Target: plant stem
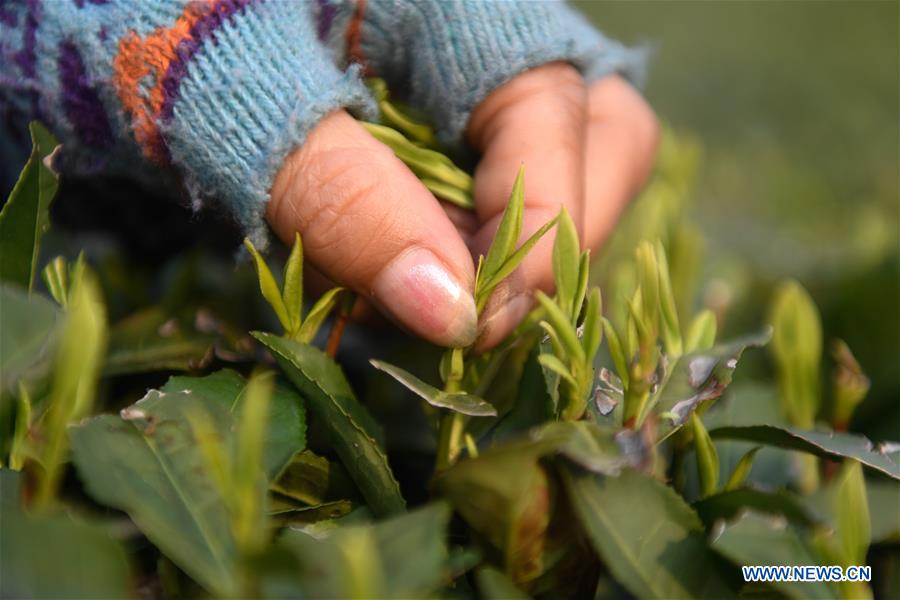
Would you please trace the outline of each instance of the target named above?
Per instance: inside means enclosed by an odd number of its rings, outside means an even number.
[[[436,472],[452,466],[460,454],[465,422],[463,414],[454,411],[446,410],[442,413],[440,420],[436,464]],[[449,393],[456,393],[462,391],[461,384],[464,373],[463,348],[455,348],[450,351],[450,367],[443,390]]]
[[[351,299],[345,302],[342,302],[330,332],[325,351],[329,357],[335,358],[346,326],[356,302],[356,295],[352,294]]]

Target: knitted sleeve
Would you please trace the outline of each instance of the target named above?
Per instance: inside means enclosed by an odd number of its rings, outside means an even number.
[[[320,0],[320,4],[332,13],[331,26],[343,33],[342,39],[332,34],[329,45],[334,55],[362,63],[369,73],[385,78],[392,87],[408,91],[410,103],[428,112],[435,121],[442,140],[451,146],[460,142],[472,110],[496,88],[527,69],[555,61],[565,61],[577,67],[589,82],[613,73],[621,74],[638,86],[642,83],[646,52],[641,49],[630,49],[602,35],[579,12],[560,1],[450,0]]]
[[[359,74],[360,68],[387,79],[393,88],[408,90],[409,101],[431,115],[444,142],[459,143],[472,109],[494,89],[526,69],[560,59],[574,64],[591,80],[616,71],[637,79],[642,56],[602,36],[569,6],[548,0],[531,2],[470,0],[7,0],[0,4],[0,116],[5,124],[36,118],[46,123],[63,142],[62,167],[67,171],[148,174],[158,181],[160,173],[175,173],[197,203],[210,197],[224,203],[255,240],[264,241],[264,208],[278,166],[324,115],[345,107],[364,117],[373,118],[373,105]]]
[[[13,0],[0,5],[0,58],[5,66],[0,84],[0,112],[5,120],[37,118],[47,123],[63,142],[63,167],[78,171],[137,172],[151,165],[153,171],[175,171],[196,201],[212,197],[225,203],[249,233],[260,239],[264,230],[262,214],[274,174],[287,153],[299,144],[319,119],[336,108],[348,107],[372,116],[367,92],[355,70],[340,70],[318,38],[314,3],[302,1],[266,0]]]

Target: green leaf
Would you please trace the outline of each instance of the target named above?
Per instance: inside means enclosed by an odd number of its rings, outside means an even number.
[[[106,312],[98,282],[91,271],[85,269],[74,281],[69,305],[66,311],[58,348],[54,358],[51,390],[47,404],[48,408],[42,423],[43,444],[40,450],[40,462],[44,470],[38,481],[35,503],[39,507],[46,505],[55,494],[61,476],[69,441],[66,429],[69,424],[90,413],[96,398],[95,393],[106,348],[107,336]]]
[[[122,416],[102,415],[70,428],[74,462],[89,494],[101,503],[127,512],[137,526],[165,555],[210,592],[224,596],[236,594],[238,585],[236,568],[237,550],[225,501],[202,452],[189,420],[192,416],[206,423],[227,442],[232,439],[230,418],[226,409],[185,390],[177,392],[151,391],[138,403],[122,411]]]
[[[590,249],[586,249],[581,255],[579,264],[578,281],[574,302],[575,312],[572,319],[577,319],[579,313],[584,301],[587,291],[590,274]]]
[[[58,256],[46,265],[42,272],[42,278],[51,296],[60,305],[64,307],[67,303],[69,290],[68,274],[69,270],[68,264],[64,257]]]
[[[57,178],[44,161],[58,148],[58,141],[39,123],[34,121],[29,124],[32,142],[31,154],[0,214],[0,281],[17,283],[31,292],[37,267],[41,238],[49,228],[49,207],[58,188]]]
[[[659,266],[653,245],[648,241],[643,241],[638,246],[635,252],[635,263],[637,270],[641,300],[640,307],[640,312],[636,312],[638,326],[646,328],[648,332],[656,330],[660,313]]]
[[[480,310],[485,304],[494,288],[513,272],[521,263],[531,250],[537,243],[556,223],[556,217],[540,228],[517,249],[513,252],[495,273],[490,277],[486,283],[479,285],[476,291],[476,303]]]
[[[160,306],[152,306],[140,310],[114,325],[110,332],[109,346],[104,367],[104,375],[108,376],[170,370],[181,371],[195,370],[204,367],[212,358],[215,337],[196,331],[193,327],[165,314]]]
[[[533,580],[554,562],[556,554],[551,547],[556,544],[570,545],[570,538],[552,541],[553,529],[549,526],[555,499],[555,479],[547,475],[542,459],[557,455],[597,473],[616,473],[647,459],[629,434],[617,437],[616,430],[581,421],[577,422],[553,422],[529,431],[525,436],[488,449],[476,458],[461,461],[436,475],[433,489],[451,502],[456,510],[487,544],[491,554],[516,584]]]
[[[564,205],[560,210],[557,220],[556,238],[554,244],[552,254],[552,264],[556,287],[556,294],[559,306],[573,324],[581,307],[574,306],[579,283],[580,247],[577,230],[573,221]]]
[[[835,499],[836,531],[841,557],[845,566],[866,564],[866,557],[871,537],[871,526],[865,481],[860,463],[854,460],[846,460],[843,465],[838,480]]]
[[[253,257],[257,273],[260,290],[263,296],[272,308],[285,331],[291,331],[291,321],[280,290],[276,281],[265,261],[253,245],[249,238],[245,238],[244,245]]]
[[[577,383],[566,365],[558,358],[552,354],[541,353],[538,357],[538,362],[545,368],[555,373],[575,387]]]
[[[521,231],[524,209],[524,168],[520,168],[518,172],[506,207],[482,267],[481,275],[483,282],[488,282],[493,279],[496,274],[515,250]]]
[[[239,420],[236,425],[236,449],[233,461],[233,470],[235,507],[233,516],[235,533],[238,545],[244,554],[254,554],[262,550],[266,540],[266,524],[265,491],[267,484],[264,469],[263,455],[266,443],[271,400],[274,384],[274,370],[252,375],[245,389]]]
[[[445,541],[450,512],[444,503],[434,503],[416,510],[372,525],[340,527],[320,540],[295,530],[286,530],[279,544],[294,556],[297,581],[303,597],[322,598],[415,598],[432,597],[455,575]]]
[[[442,182],[460,189],[470,191],[473,185],[472,179],[470,175],[455,165],[449,158],[437,151],[419,146],[411,142],[401,133],[391,128],[368,122],[361,122],[362,126],[375,138],[389,147],[400,160],[415,174],[419,177]]]
[[[714,556],[706,545],[701,522],[691,508],[673,490],[650,476],[627,469],[619,477],[602,477],[569,468],[562,470],[562,478],[575,513],[581,523],[594,550],[598,553],[617,581],[638,598],[721,598],[735,596],[721,576]]]
[[[718,488],[719,466],[718,456],[714,445],[696,412],[691,414],[691,421],[698,472],[700,480],[701,491],[704,496],[708,496],[714,494]]]
[[[655,250],[659,276],[659,292],[660,310],[663,322],[662,333],[667,353],[672,356],[680,356],[683,352],[681,333],[676,305],[671,283],[667,258],[661,242],[657,240]]]
[[[748,509],[761,513],[785,517],[792,522],[807,527],[822,523],[822,517],[806,508],[802,497],[786,491],[765,491],[744,487],[740,487],[708,496],[695,502],[693,506],[707,528],[712,528],[717,520],[731,520]]]
[[[318,299],[312,307],[303,322],[296,337],[296,340],[305,343],[311,343],[323,323],[334,308],[340,298],[341,294],[347,291],[344,287],[337,287],[331,289]]]
[[[551,452],[557,444],[548,442],[533,442],[529,440],[516,442],[488,450],[473,459],[461,460],[449,468],[438,472],[433,483],[434,492],[447,499],[483,542],[489,552],[515,582],[520,583],[532,580],[541,574],[546,566],[545,549],[550,521],[550,482],[547,474],[538,461],[541,456]]]
[[[79,520],[66,514],[25,514],[18,505],[20,493],[19,473],[0,469],[0,489],[4,498],[0,506],[0,521],[4,524],[0,538],[0,598],[126,598],[135,596],[125,550],[115,538],[110,528],[91,522]]]
[[[664,376],[651,400],[654,410],[659,416],[658,440],[663,440],[686,423],[692,413],[702,404],[718,398],[730,384],[735,370],[745,349],[764,345],[769,340],[769,330],[746,336],[720,344],[707,351],[699,351],[684,355],[672,364],[667,366]]]
[[[870,441],[862,435],[840,432],[805,430],[789,427],[781,427],[770,425],[751,425],[749,426],[728,426],[715,428],[710,431],[711,438],[742,440],[785,449],[802,451],[833,460],[851,458],[860,462],[864,466],[900,481],[900,464],[887,454],[875,449]]]
[[[480,598],[487,600],[526,600],[530,597],[520,590],[500,571],[488,566],[484,566],[479,568],[476,572],[476,578],[480,594]]]
[[[795,281],[791,280],[782,283],[775,293],[770,314],[770,322],[774,331],[770,349],[776,363],[781,399],[791,425],[803,428],[812,428],[820,403],[819,367],[822,351],[822,329],[820,316],[812,299],[803,287]]]
[[[813,554],[795,529],[784,518],[770,517],[747,511],[738,520],[726,526],[722,533],[712,541],[712,547],[718,552],[738,566],[752,565],[802,566],[819,564],[819,560]],[[770,583],[775,589],[791,598],[802,599],[838,599],[838,594],[832,586],[824,582],[785,582]]]
[[[477,396],[466,393],[448,393],[432,386],[419,379],[410,373],[400,368],[378,360],[369,360],[373,367],[388,374],[407,388],[433,406],[448,409],[463,414],[474,416],[497,416],[497,411],[493,406]]]
[[[426,177],[424,177],[419,180],[435,197],[465,209],[474,210],[475,206],[470,185],[465,188],[461,188],[445,182]]]
[[[17,393],[19,383],[24,383],[44,377],[47,373],[58,342],[62,319],[62,314],[58,307],[39,294],[30,296],[16,285],[0,284],[0,396],[5,397]]]
[[[274,479],[291,460],[294,455],[306,446],[306,426],[304,406],[299,394],[291,387],[279,381],[275,386],[269,405],[266,429],[266,437],[264,449],[264,465],[269,478]],[[164,393],[186,393],[195,398],[201,398],[204,403],[214,404],[224,409],[234,417],[241,413],[247,400],[245,379],[233,370],[224,369],[204,377],[175,376],[170,378],[160,391]]]
[[[585,355],[584,350],[578,340],[574,327],[553,300],[538,290],[535,294],[536,298],[545,311],[548,321],[559,337],[560,342],[573,363],[583,363],[585,359]]]
[[[302,319],[303,297],[303,247],[300,233],[296,231],[294,244],[288,259],[285,264],[284,270],[283,299],[292,331],[297,331],[301,325]]]
[[[307,505],[317,505],[343,498],[348,498],[355,501],[359,499],[358,494],[345,469],[338,463],[332,462],[306,450],[295,455],[276,481],[270,485],[270,491],[274,492],[285,499],[291,499]]]
[[[599,288],[593,288],[590,293],[583,323],[583,330],[582,343],[587,364],[592,365],[594,362],[594,358],[599,350],[602,339],[602,306],[601,293]]]
[[[756,446],[745,453],[740,459],[734,468],[727,481],[724,490],[729,491],[737,489],[743,485],[750,473],[755,455],[761,448],[761,446]]]
[[[685,342],[685,346],[684,350],[689,353],[708,350],[712,348],[714,344],[717,331],[717,323],[715,315],[710,309],[704,309],[697,314],[692,321],[689,327]]]
[[[602,322],[604,331],[607,341],[607,345],[618,376],[626,387],[628,385],[629,379],[628,361],[625,355],[624,350],[619,337],[613,325],[607,318],[603,317]]]
[[[870,387],[870,381],[846,343],[838,339],[832,344],[832,353],[835,363],[835,370],[832,378],[833,394],[831,421],[837,429],[846,429],[856,408],[865,397]]]
[[[326,431],[335,450],[372,510],[379,515],[388,515],[404,511],[405,503],[388,464],[386,455],[378,443],[368,423],[371,419],[356,398],[339,366],[326,355],[314,347],[261,332],[252,332],[253,336],[269,349],[288,377],[300,391],[321,427]]]

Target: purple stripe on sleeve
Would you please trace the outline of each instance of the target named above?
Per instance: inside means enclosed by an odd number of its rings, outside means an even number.
[[[337,10],[336,6],[328,0],[317,0],[317,34],[320,41],[324,41],[330,33]]]
[[[205,41],[209,39],[214,42],[213,35],[221,26],[237,13],[241,11],[255,0],[220,0],[213,5],[209,12],[199,19],[190,29],[189,36],[180,42],[175,50],[176,56],[170,64],[164,77],[162,85],[164,99],[160,112],[160,116],[164,122],[171,119],[180,84],[187,72],[187,65]]]
[[[65,116],[73,126],[80,142],[89,147],[106,147],[112,144],[113,140],[112,130],[107,115],[96,91],[90,84],[82,58],[76,46],[70,42],[63,42],[59,48],[58,64],[62,95],[62,103]]]

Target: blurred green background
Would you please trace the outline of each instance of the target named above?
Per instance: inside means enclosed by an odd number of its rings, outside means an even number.
[[[631,45],[648,45],[654,49],[645,94],[663,120],[679,132],[696,135],[704,150],[690,213],[707,238],[706,278],[726,282],[741,305],[730,310],[726,330],[742,331],[763,321],[772,286],[782,277],[795,277],[810,290],[823,314],[826,339],[838,336],[846,339],[874,381],[870,397],[858,412],[855,426],[875,437],[900,439],[900,152],[900,2],[670,2],[576,2],[609,35]]]

